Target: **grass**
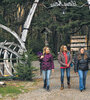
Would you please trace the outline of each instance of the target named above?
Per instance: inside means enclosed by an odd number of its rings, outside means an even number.
[[[0,87],[0,93],[2,96],[6,96],[7,94],[10,95],[16,95],[22,93],[22,90],[21,92],[20,88],[13,86],[7,86],[5,87]]]
[[[3,81],[7,84],[6,85],[5,87],[0,87],[0,100],[3,100],[3,98],[10,98],[8,97],[12,98],[16,98],[19,94],[24,93],[26,93],[35,89],[37,88],[35,87],[37,83],[37,81],[29,82],[31,81]]]

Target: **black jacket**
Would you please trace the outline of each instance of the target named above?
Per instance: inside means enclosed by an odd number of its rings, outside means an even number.
[[[84,59],[84,54],[81,54],[81,59],[79,61],[77,57],[78,55],[75,56],[74,61],[74,71],[77,72],[78,72],[79,69],[84,71],[90,69],[88,67],[89,59],[90,59],[88,55],[86,56],[88,56],[87,59]]]

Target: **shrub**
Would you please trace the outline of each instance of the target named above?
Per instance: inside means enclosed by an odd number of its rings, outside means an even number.
[[[19,79],[24,80],[32,80],[32,79],[35,75],[33,72],[37,70],[36,68],[31,66],[31,57],[30,53],[25,53],[24,55],[23,53],[22,60],[21,59],[16,67],[17,73],[17,74],[19,78]]]

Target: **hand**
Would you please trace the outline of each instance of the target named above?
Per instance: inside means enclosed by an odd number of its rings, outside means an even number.
[[[70,64],[67,64],[67,66],[68,68]]]
[[[78,72],[75,73],[78,74]]]
[[[52,69],[53,74],[54,73],[54,69]]]
[[[40,59],[44,58],[44,56],[41,56]]]
[[[74,71],[74,72],[77,76],[78,74],[79,73]]]

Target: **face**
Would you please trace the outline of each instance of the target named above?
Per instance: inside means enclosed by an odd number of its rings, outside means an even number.
[[[50,49],[48,48],[46,48],[46,54],[50,53]]]
[[[80,51],[81,53],[82,55],[84,53],[84,49],[82,47]]]
[[[67,47],[65,45],[63,48],[63,51],[67,51]]]

